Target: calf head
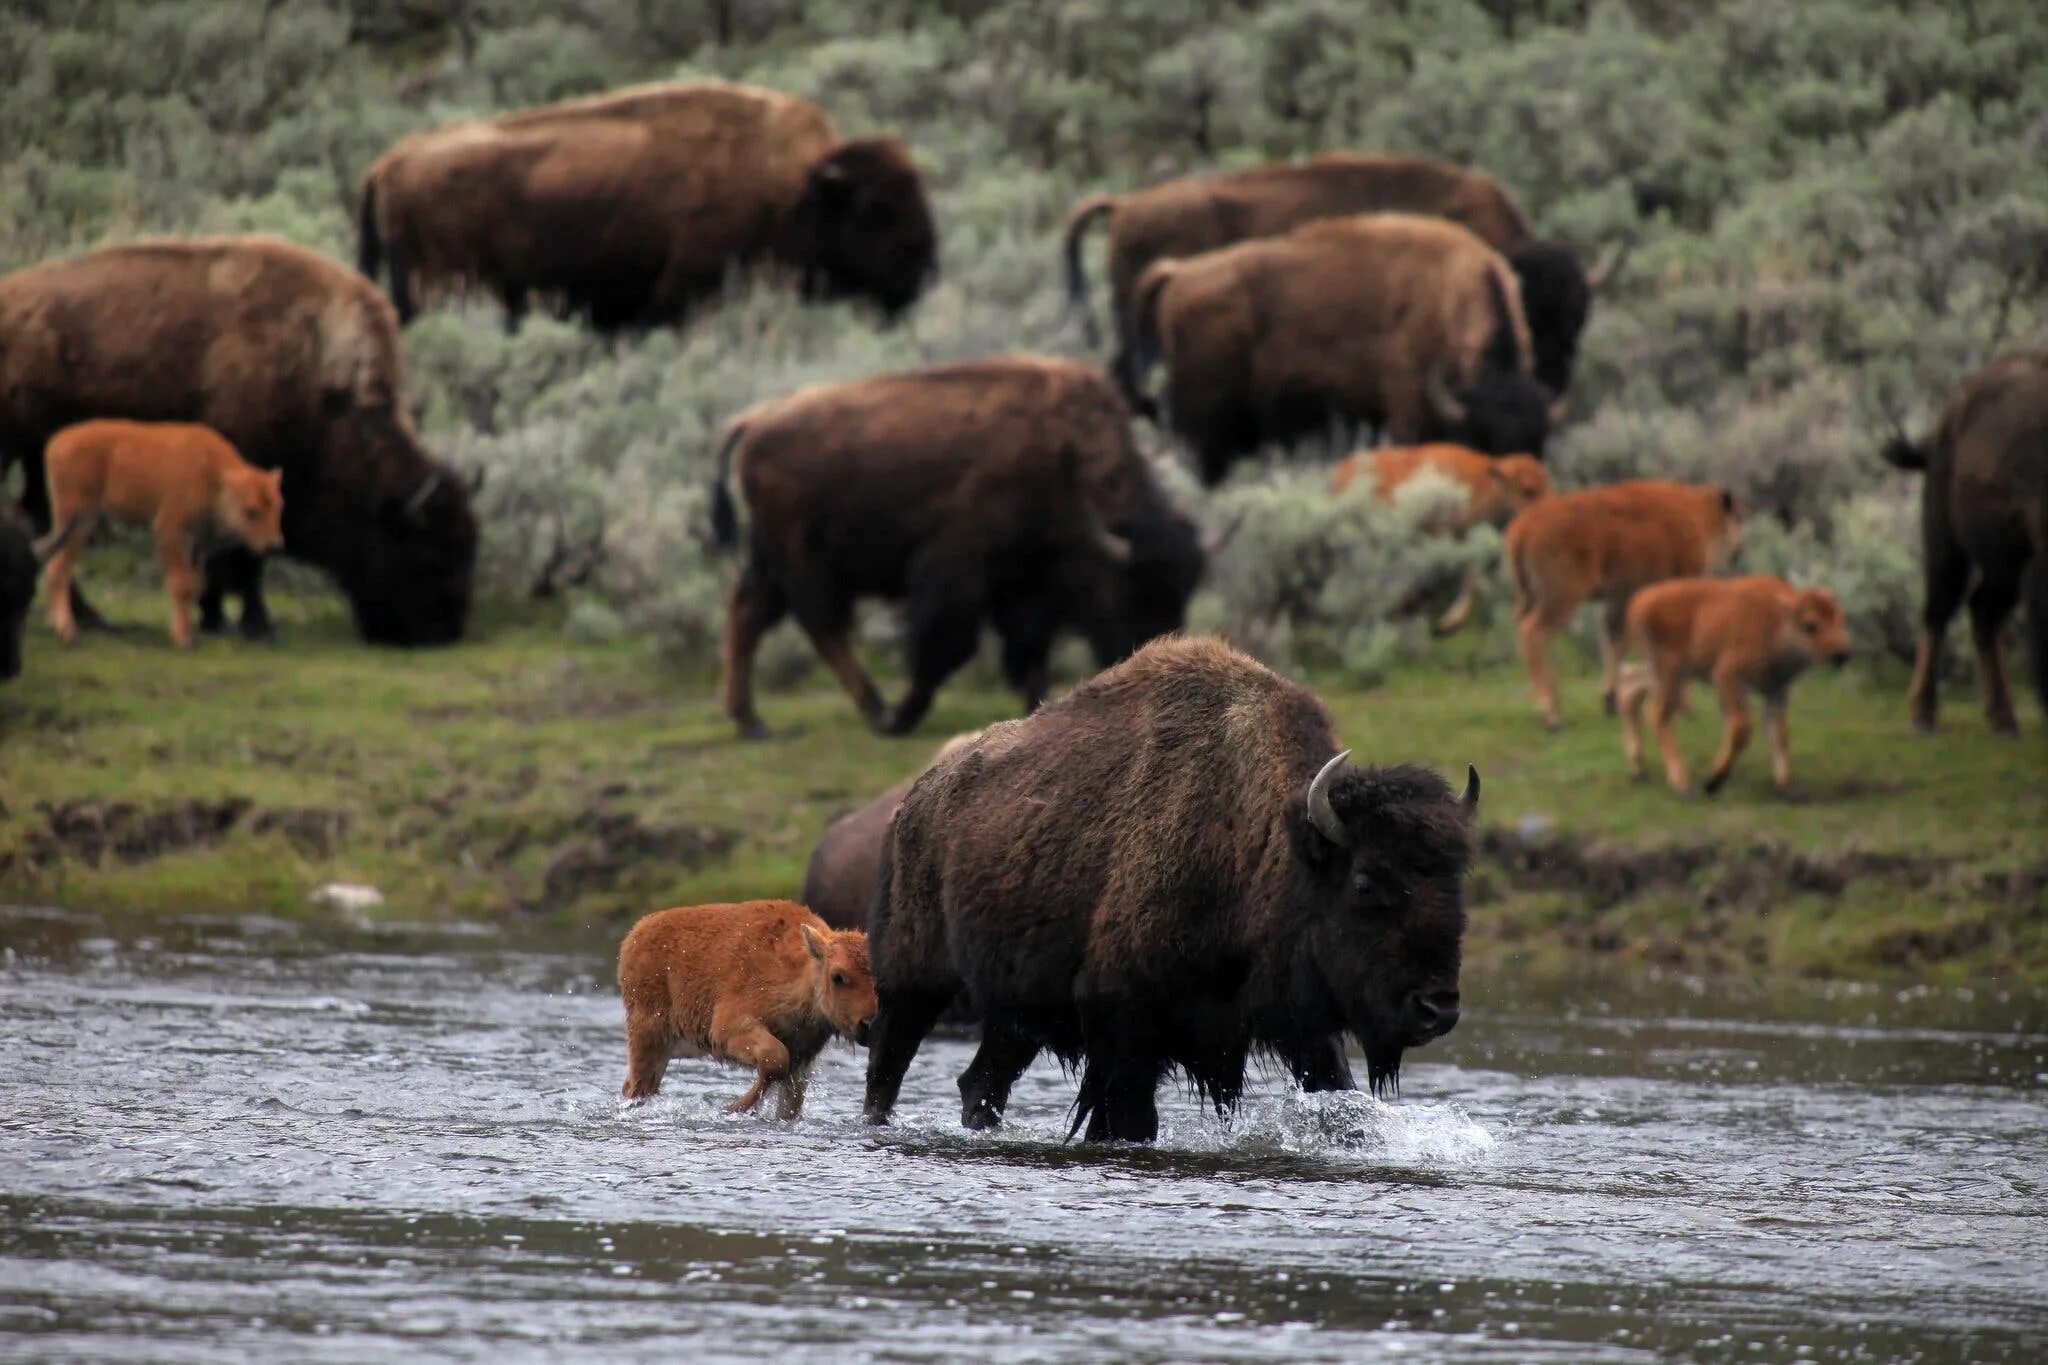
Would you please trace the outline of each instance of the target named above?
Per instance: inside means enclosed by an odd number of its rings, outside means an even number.
[[[1825,660],[1838,669],[1846,664],[1850,656],[1850,641],[1846,619],[1837,599],[1831,591],[1821,588],[1805,590],[1798,593],[1783,631],[1780,647],[1800,658]]]
[[[865,934],[857,930],[820,931],[807,922],[799,926],[811,961],[813,998],[817,1014],[841,1035],[865,1046],[879,1005]]]
[[[215,512],[217,524],[240,538],[255,552],[264,553],[281,548],[283,541],[281,523],[283,504],[281,489],[282,471],[244,467],[230,470],[223,482]]]
[[[0,505],[0,680],[12,679],[22,672],[22,650],[26,624],[36,587],[38,563],[27,526],[15,518],[11,508]]]
[[[900,140],[873,137],[841,143],[811,168],[802,195],[786,221],[783,253],[800,271],[806,292],[819,297],[867,298],[893,317],[912,305],[937,271],[937,236],[921,176]]]
[[[1347,751],[1334,756],[1317,774],[1302,797],[1297,838],[1316,895],[1306,947],[1312,970],[1347,1030],[1358,1038],[1367,1058],[1369,1084],[1376,1095],[1396,1090],[1402,1054],[1450,1031],[1459,1017],[1459,970],[1464,926],[1463,883],[1471,857],[1470,836],[1481,784],[1474,768],[1460,796],[1436,773],[1414,766],[1352,768]]]
[[[1461,392],[1453,392],[1440,371],[1432,371],[1427,379],[1426,396],[1432,417],[1422,439],[1455,442],[1490,455],[1525,454],[1542,457],[1552,425],[1563,417],[1563,405],[1540,381],[1520,371],[1484,370]]]
[[[1515,515],[1537,501],[1551,496],[1554,490],[1552,482],[1543,465],[1531,456],[1518,454],[1496,458],[1488,470],[1498,499],[1495,505],[1496,516],[1490,519],[1502,527]]]

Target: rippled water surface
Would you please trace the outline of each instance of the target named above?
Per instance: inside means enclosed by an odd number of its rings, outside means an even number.
[[[1228,1124],[1173,1096],[1157,1148],[1100,1150],[1063,1142],[1071,1085],[1049,1064],[1025,1077],[1001,1133],[963,1134],[953,1085],[970,1044],[934,1039],[912,1069],[896,1127],[874,1131],[856,1121],[861,1055],[828,1051],[797,1125],[720,1114],[745,1078],[705,1061],[678,1061],[658,1102],[621,1112],[621,1014],[601,951],[507,948],[493,935],[398,933],[337,942],[262,923],[183,924],[122,938],[90,919],[0,914],[0,1355],[41,1359],[655,1356],[934,1359],[2048,1359],[2048,1027],[2039,998],[1850,988],[1741,988],[1676,980],[1563,984],[1468,978],[1465,1022],[1409,1062],[1402,1101],[1297,1096],[1269,1079]]]

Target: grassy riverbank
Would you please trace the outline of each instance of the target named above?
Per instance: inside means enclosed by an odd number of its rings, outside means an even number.
[[[160,598],[120,585],[103,596],[133,631],[64,649],[36,625],[25,677],[0,690],[0,902],[54,904],[130,914],[241,910],[310,915],[309,890],[337,879],[380,886],[391,918],[538,919],[609,936],[635,913],[667,903],[796,892],[813,839],[834,816],[920,766],[944,735],[1012,714],[1012,698],[985,679],[949,689],[920,736],[894,741],[867,733],[822,670],[762,702],[776,739],[741,745],[716,710],[714,678],[662,668],[644,638],[576,645],[530,609],[486,611],[472,643],[448,651],[396,654],[358,647],[331,597],[282,595],[283,649],[214,640],[179,658],[159,631]],[[2048,978],[2048,802],[2040,725],[2018,742],[1990,737],[1967,694],[1953,697],[1946,732],[1931,740],[1906,733],[1899,677],[1860,673],[1807,679],[1794,699],[1797,800],[1773,794],[1761,740],[1718,799],[1681,801],[1657,783],[1630,783],[1585,660],[1565,646],[1567,731],[1550,737],[1534,721],[1521,673],[1476,641],[1364,691],[1334,676],[1317,680],[1349,743],[1364,757],[1479,765],[1486,780],[1486,851],[1475,887],[1474,958],[1636,957],[1673,966],[2007,981]],[[1682,727],[1700,768],[1713,747],[1714,702],[1703,689]]]

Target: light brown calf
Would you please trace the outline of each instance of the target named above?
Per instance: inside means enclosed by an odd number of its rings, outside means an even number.
[[[1835,596],[1826,589],[1797,589],[1777,577],[1753,576],[1726,580],[1690,578],[1655,585],[1637,594],[1627,610],[1628,645],[1645,656],[1649,665],[1624,669],[1621,700],[1623,744],[1632,776],[1645,775],[1639,721],[1645,700],[1655,696],[1653,723],[1671,787],[1681,793],[1689,791],[1689,777],[1671,724],[1688,680],[1710,680],[1719,695],[1723,719],[1723,741],[1704,786],[1710,796],[1719,790],[1752,733],[1745,698],[1752,689],[1764,697],[1775,785],[1784,791],[1791,783],[1787,710],[1790,684],[1818,658],[1840,667],[1849,657],[1850,645],[1845,619]]]
[[[1633,594],[1654,582],[1703,574],[1739,541],[1740,512],[1731,493],[1718,487],[1641,479],[1564,494],[1537,502],[1515,518],[1506,532],[1506,556],[1517,590],[1517,637],[1545,725],[1560,728],[1555,686],[1547,655],[1549,639],[1566,626],[1581,605],[1598,599],[1606,609],[1600,641],[1603,670],[1603,695],[1609,714],[1614,712],[1626,611]]]
[[[656,1095],[672,1055],[707,1055],[756,1069],[754,1086],[725,1108],[729,1114],[753,1110],[771,1085],[779,1090],[778,1116],[786,1120],[800,1115],[809,1072],[818,1053],[835,1033],[863,1044],[878,1006],[865,933],[833,930],[803,906],[787,901],[755,901],[666,909],[641,918],[623,942],[619,959],[619,985],[626,1013],[628,1072],[621,1094],[631,1101]]]
[[[1523,509],[1554,492],[1551,479],[1541,463],[1529,455],[1490,456],[1455,443],[1432,443],[1414,446],[1383,448],[1355,453],[1332,467],[1330,493],[1341,496],[1362,473],[1372,472],[1376,500],[1391,503],[1397,491],[1422,473],[1434,471],[1464,488],[1466,499],[1455,512],[1427,527],[1431,535],[1459,537],[1481,523],[1502,529]],[[1476,571],[1466,576],[1456,599],[1434,626],[1440,636],[1458,630],[1470,616],[1482,579]]]
[[[172,602],[171,635],[179,648],[189,648],[193,640],[192,608],[204,581],[200,564],[211,533],[233,535],[261,554],[283,545],[281,473],[252,467],[213,428],[195,424],[94,420],[68,427],[52,437],[43,454],[54,528],[44,547],[49,557],[44,576],[52,626],[67,643],[77,635],[70,592],[72,571],[98,518],[153,526],[166,588]]]

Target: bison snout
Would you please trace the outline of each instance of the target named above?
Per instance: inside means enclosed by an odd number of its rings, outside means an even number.
[[[1460,993],[1455,987],[1412,992],[1404,1004],[1404,1021],[1413,1046],[1419,1046],[1450,1031],[1460,1018]]]

